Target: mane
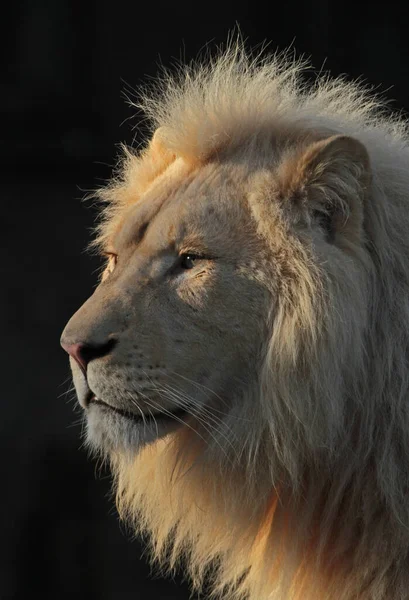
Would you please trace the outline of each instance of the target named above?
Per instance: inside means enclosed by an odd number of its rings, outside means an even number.
[[[193,64],[160,79],[155,89],[143,92],[138,104],[158,132],[143,152],[127,151],[115,180],[99,194],[107,204],[97,240],[103,246],[123,206],[134,201],[179,158],[195,166],[231,155],[250,156],[256,139],[260,163],[266,164],[270,141],[313,132],[351,135],[367,147],[372,168],[372,195],[365,209],[367,243],[360,269],[332,267],[323,286],[322,273],[316,270],[300,248],[295,249],[297,276],[281,305],[264,348],[265,362],[256,387],[246,393],[247,412],[229,423],[236,436],[216,429],[212,438],[203,432],[206,442],[186,428],[143,449],[137,457],[111,456],[121,514],[150,536],[154,559],[173,567],[182,558],[198,590],[206,582],[216,596],[238,599],[300,600],[405,599],[409,588],[409,381],[408,358],[409,334],[409,158],[407,121],[387,111],[385,103],[360,84],[319,76],[313,81],[305,80],[306,64],[281,55],[251,58],[240,46],[235,46],[202,64]]]

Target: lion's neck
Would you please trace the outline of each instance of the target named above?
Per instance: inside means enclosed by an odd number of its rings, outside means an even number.
[[[220,564],[215,588],[226,598],[242,598],[247,592],[249,600],[333,600],[405,598],[403,590],[409,589],[409,574],[405,582],[393,579],[408,540],[399,539],[385,507],[376,495],[371,472],[358,484],[351,475],[328,470],[326,475],[306,472],[303,483],[295,494],[290,485],[269,489],[255,477],[251,484],[243,471],[221,471],[205,461],[197,460],[196,447],[189,452],[176,443],[168,444],[162,441],[144,449],[135,461],[116,463],[119,509],[125,517],[134,521],[137,528],[151,534],[154,557],[173,565],[180,555],[188,556],[188,568],[197,587],[201,585],[210,564]]]

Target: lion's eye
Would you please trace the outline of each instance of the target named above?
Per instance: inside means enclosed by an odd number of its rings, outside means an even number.
[[[203,257],[201,257],[193,253],[186,253],[181,255],[180,266],[183,269],[191,269],[195,267],[195,263]]]

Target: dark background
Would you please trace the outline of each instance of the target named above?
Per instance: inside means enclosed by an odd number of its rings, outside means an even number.
[[[145,3],[116,1],[20,0],[3,7],[0,22],[1,65],[0,98],[2,121],[0,137],[1,253],[1,355],[2,409],[0,424],[1,463],[1,512],[0,599],[31,599],[124,600],[150,597],[159,600],[188,598],[188,586],[177,581],[154,578],[141,555],[142,547],[119,523],[111,496],[108,472],[100,473],[81,447],[79,414],[64,393],[69,387],[68,361],[59,346],[59,336],[68,318],[90,294],[96,282],[97,259],[84,252],[96,211],[80,201],[86,191],[98,185],[110,175],[120,141],[132,142],[138,120],[123,98],[124,88],[137,86],[157,73],[159,62],[169,66],[175,59],[195,57],[207,42],[218,44],[226,40],[228,32],[238,23],[250,47],[267,40],[272,50],[285,48],[292,44],[298,54],[310,56],[316,68],[363,78],[391,98],[393,109],[409,110],[409,55],[407,3],[289,2]]]

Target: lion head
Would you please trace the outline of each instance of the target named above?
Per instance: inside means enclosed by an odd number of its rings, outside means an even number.
[[[356,85],[325,78],[307,90],[300,77],[302,66],[279,57],[253,61],[241,51],[231,49],[209,64],[190,69],[159,84],[159,92],[141,100],[156,132],[143,152],[125,149],[117,177],[98,194],[105,204],[95,244],[107,262],[98,288],[66,325],[61,342],[69,354],[77,396],[86,416],[88,445],[110,459],[116,482],[119,510],[140,530],[150,533],[154,557],[172,566],[182,557],[197,589],[208,576],[215,593],[225,598],[329,600],[404,599],[409,587],[409,436],[408,303],[409,265],[407,198],[409,156],[405,123],[383,113],[381,104]]]

